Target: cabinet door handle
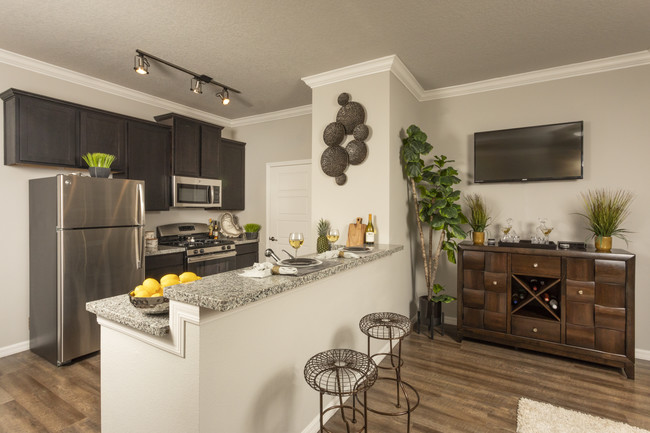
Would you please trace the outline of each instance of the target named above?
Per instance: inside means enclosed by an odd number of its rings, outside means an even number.
[[[537,333],[538,331],[539,330],[535,327],[532,329],[533,333]]]
[[[268,238],[270,239],[268,240],[273,241],[277,241],[277,239],[273,236],[272,236]]]
[[[534,263],[533,266],[535,268],[539,267],[538,266],[538,263]]]
[[[493,282],[494,287],[495,286],[499,284],[498,283],[495,279]]]
[[[579,295],[583,295],[584,291],[583,293],[583,290],[579,290],[578,293]]]

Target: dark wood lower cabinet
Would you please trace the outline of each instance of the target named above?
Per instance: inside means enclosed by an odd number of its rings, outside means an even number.
[[[154,278],[158,280],[163,276],[167,274],[174,274],[181,275],[184,271],[184,255],[183,251],[178,253],[174,253],[148,256],[145,257],[145,278]]]
[[[258,254],[259,256],[259,242],[253,243],[240,244],[236,245],[236,269],[238,269],[252,266],[255,263],[259,261]]]
[[[627,251],[615,250],[611,253],[597,253],[593,251],[556,250],[523,247],[477,246],[466,242],[459,245],[458,275],[458,338],[469,337],[573,358],[623,368],[628,378],[634,378],[635,349],[634,318],[634,290],[635,256]]]

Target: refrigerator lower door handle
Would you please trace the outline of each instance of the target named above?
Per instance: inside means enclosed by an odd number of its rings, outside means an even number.
[[[136,240],[135,244],[136,252],[135,257],[136,255],[136,268],[141,270],[143,266],[144,256],[144,237],[143,230],[144,230],[143,226],[139,226],[135,232]]]

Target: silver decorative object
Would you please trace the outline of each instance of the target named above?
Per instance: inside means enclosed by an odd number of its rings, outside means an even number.
[[[368,138],[369,134],[369,128],[364,124],[358,124],[354,129],[352,134],[353,134],[354,139],[360,141],[364,141]]]
[[[346,134],[351,134],[356,126],[364,123],[365,119],[365,110],[362,105],[356,102],[350,102],[340,108],[337,114],[336,120],[344,125]]]
[[[326,145],[330,146],[334,146],[338,145],[342,143],[344,139],[346,134],[344,124],[337,122],[332,122],[326,126],[323,135],[323,139]]]
[[[344,173],[349,164],[349,160],[348,153],[341,146],[329,146],[323,153],[321,157],[321,166],[324,173],[329,176],[336,177]]]
[[[349,163],[352,165],[358,165],[362,163],[366,158],[368,150],[365,142],[355,139],[348,143],[345,149],[349,156]]]

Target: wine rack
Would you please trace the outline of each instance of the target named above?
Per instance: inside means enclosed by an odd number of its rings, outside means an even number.
[[[524,245],[503,247],[460,243],[457,266],[458,298],[458,339],[468,337],[622,368],[629,379],[634,377],[634,289],[635,255],[618,249],[606,255],[589,249],[585,251],[531,248]]]

